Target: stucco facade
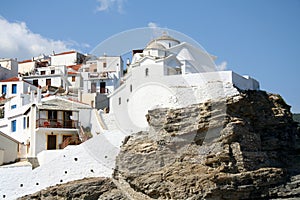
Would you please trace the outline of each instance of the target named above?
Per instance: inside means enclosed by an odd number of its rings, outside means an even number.
[[[12,162],[15,162],[17,159],[17,157],[19,149],[19,142],[0,131],[0,165]]]

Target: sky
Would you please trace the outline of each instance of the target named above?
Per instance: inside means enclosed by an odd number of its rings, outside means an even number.
[[[80,0],[65,1],[57,0],[48,1],[20,0],[2,0],[0,10],[0,58],[18,58],[18,60],[30,59],[43,53],[49,54],[53,51],[58,52],[75,49],[83,53],[90,53],[97,45],[113,35],[132,29],[144,27],[159,27],[171,29],[187,35],[199,43],[208,52],[218,57],[215,63],[223,69],[232,70],[242,75],[249,75],[260,82],[261,89],[270,92],[280,94],[292,108],[292,112],[300,114],[300,86],[299,82],[300,74],[300,0],[210,0],[162,0]]]

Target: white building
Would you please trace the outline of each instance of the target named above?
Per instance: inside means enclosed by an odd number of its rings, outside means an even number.
[[[67,51],[69,52],[64,52],[56,54],[57,53],[55,53],[49,57],[51,57],[51,65],[55,66],[64,65],[66,66],[73,65],[81,64],[85,61],[86,57],[86,56],[76,51]]]
[[[83,89],[80,95],[79,99],[84,102],[87,103],[96,108],[102,108],[108,107],[108,100],[107,95],[113,93],[116,88],[119,87],[121,78],[123,75],[123,59],[119,56],[108,56],[104,55],[95,60],[91,60],[87,61],[85,65],[81,69],[81,74],[83,78]]]
[[[70,84],[69,89],[69,91],[71,91],[75,93],[78,93],[78,89],[82,89],[83,85],[83,79],[81,73],[79,72],[80,68],[81,70],[82,64],[77,64],[79,65],[75,65],[67,66],[67,79]]]
[[[31,110],[29,114],[31,115],[33,120],[31,133],[30,137],[30,149],[28,153],[30,157],[36,157],[38,153],[44,150],[60,149],[67,145],[65,142],[70,140],[67,138],[76,138],[84,140],[84,136],[83,129],[90,126],[90,121],[92,109],[89,105],[84,104],[53,96],[51,97],[45,98],[39,103],[31,105]]]
[[[224,97],[237,92],[236,88],[244,90],[259,90],[259,83],[255,80],[249,77],[243,77],[231,71],[215,71],[214,57],[206,53],[206,52],[187,43],[179,41],[167,35],[164,35],[149,42],[143,52],[134,54],[132,61],[128,69],[128,73],[124,78],[124,83],[110,95],[110,110],[114,115],[119,127],[129,133],[147,129],[148,124],[145,116],[149,110],[159,107],[182,107],[216,98]]]
[[[25,150],[23,157],[36,157],[38,153],[44,150],[59,149],[63,148],[69,144],[71,136],[73,144],[80,141],[78,139],[85,140],[83,130],[91,126],[90,120],[92,111],[91,107],[88,105],[61,98],[53,96],[41,99],[41,90],[39,90],[36,98],[33,93],[30,95],[21,95],[16,97],[5,103],[5,113],[4,118],[0,119],[0,131],[4,132],[9,136],[22,143]]]
[[[52,66],[42,67],[36,68],[35,74],[34,74],[27,76],[23,76],[22,78],[36,86],[42,86],[40,87],[50,86],[61,87],[67,90],[68,88],[71,84],[68,80],[67,68],[65,65],[55,66],[50,65]]]
[[[23,81],[21,77],[12,77],[4,80],[2,80],[0,82],[0,92],[3,96],[5,93],[5,98],[8,98],[16,96],[21,94],[25,94],[31,92],[29,91],[37,90],[37,87],[24,79]]]
[[[2,58],[4,59],[0,59],[0,80],[7,79],[11,77],[17,76],[18,74],[18,63],[16,59],[8,59]]]
[[[18,73],[22,75],[27,75],[33,74],[35,73],[35,69],[41,67],[47,67],[49,65],[50,61],[50,57],[43,54],[43,55],[38,56],[33,58],[29,60],[24,60],[19,62],[18,65]]]

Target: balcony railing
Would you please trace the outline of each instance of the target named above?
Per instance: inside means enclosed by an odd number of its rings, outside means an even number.
[[[112,79],[112,75],[108,72],[89,72],[88,77],[88,78],[93,79]]]
[[[78,121],[76,120],[70,120],[52,119],[45,119],[41,118],[37,120],[36,121],[36,128],[63,128],[74,129],[78,129],[79,127]]]

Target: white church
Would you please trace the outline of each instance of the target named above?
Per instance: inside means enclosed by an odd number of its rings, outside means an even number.
[[[164,33],[163,35],[149,42],[141,53],[135,53],[132,58],[132,61],[128,68],[128,72],[125,76],[122,85],[109,96],[110,100],[110,109],[116,119],[116,123],[121,130],[129,133],[133,133],[142,130],[146,130],[148,125],[145,116],[150,109],[161,107],[182,107],[212,99],[220,98],[233,95],[237,93],[237,89],[246,90],[259,90],[259,82],[248,76],[241,76],[231,71],[217,71],[214,62],[215,57],[209,54],[203,50],[195,47],[188,43],[179,41]]]

